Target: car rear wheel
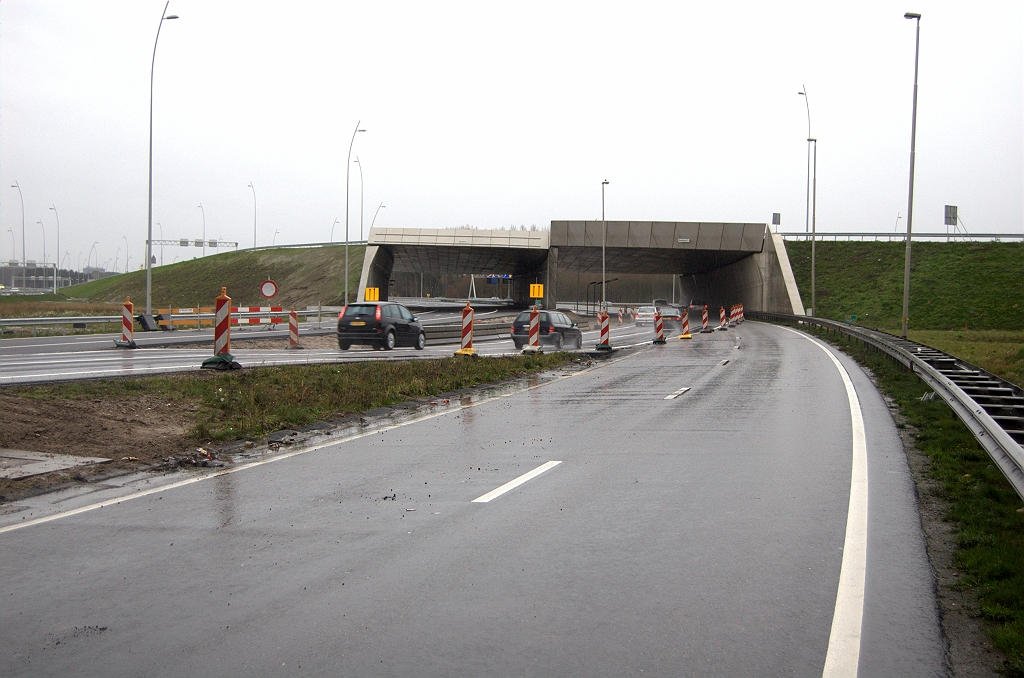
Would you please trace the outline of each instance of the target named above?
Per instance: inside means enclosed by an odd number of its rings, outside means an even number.
[[[349,350],[350,346],[350,344],[339,339],[338,343],[339,345],[340,350]]]
[[[524,342],[513,339],[514,346],[516,350],[520,350],[524,347]]]
[[[395,334],[393,330],[388,330],[384,337],[383,344],[383,350],[391,350],[395,348],[396,344],[396,338]]]
[[[415,347],[418,350],[424,350],[426,343],[425,334],[422,332],[420,332],[417,337]]]

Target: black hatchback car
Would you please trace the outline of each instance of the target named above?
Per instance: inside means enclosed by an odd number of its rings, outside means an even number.
[[[423,327],[407,308],[398,303],[388,302],[368,302],[351,304],[344,307],[339,315],[337,331],[339,348],[346,351],[354,344],[371,346],[376,350],[390,350],[398,346],[412,346],[421,351],[425,347],[426,341]]]
[[[577,324],[563,313],[555,311],[539,311],[539,341],[541,345],[553,346],[557,351],[564,348],[579,349],[582,345],[582,333]],[[511,330],[511,336],[516,348],[521,349],[528,343],[529,337],[530,311],[523,311],[515,318]]]

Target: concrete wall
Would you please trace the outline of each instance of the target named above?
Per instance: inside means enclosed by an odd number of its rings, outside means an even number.
[[[682,298],[702,301],[708,304],[712,316],[716,317],[715,310],[719,307],[729,309],[732,304],[743,303],[745,310],[786,313],[804,315],[805,311],[793,276],[784,242],[776,233],[765,238],[763,251],[750,256],[730,265],[705,274],[681,276]]]

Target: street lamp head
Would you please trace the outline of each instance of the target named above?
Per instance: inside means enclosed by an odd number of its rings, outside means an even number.
[[[807,140],[808,142],[812,142],[816,143],[817,139],[815,138],[808,138]]]
[[[177,15],[169,15],[164,17],[162,17],[166,20],[174,20],[179,18],[179,16]]]
[[[799,93],[798,91],[798,95],[805,96],[806,96],[806,93],[804,91],[800,91]]]
[[[607,180],[603,180],[602,183],[602,185],[608,185],[610,182]]]
[[[367,130],[363,129],[358,129],[357,132],[364,132]]]
[[[921,17],[921,14],[907,12],[909,13],[905,13],[904,18],[907,19],[918,19],[918,21]]]

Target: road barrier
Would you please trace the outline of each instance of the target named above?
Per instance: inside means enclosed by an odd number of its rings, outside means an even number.
[[[620,326],[623,322],[623,316],[624,312],[623,308],[620,307],[618,311],[618,319],[617,321]]]
[[[688,315],[689,317],[688,308],[683,308],[681,315],[681,332],[678,338],[681,339],[690,339],[693,337],[690,333]]]
[[[715,329],[722,330],[728,330],[728,324],[726,314],[724,307],[720,307],[720,325]]]
[[[214,351],[215,355],[226,354],[230,354],[230,314],[231,308],[230,304],[231,300],[226,294],[226,287],[222,287],[221,295],[217,297],[216,304],[214,334]]]
[[[130,300],[130,297],[127,297],[122,307],[121,326],[122,324],[121,341],[115,341],[115,345],[122,348],[137,348],[134,338],[134,306]]]
[[[665,344],[666,340],[664,334],[664,330],[662,314],[658,311],[655,312],[655,328],[656,338],[654,339],[653,344],[658,345]]]
[[[609,316],[606,312],[602,311],[599,313],[600,331],[600,336],[598,344],[596,346],[596,350],[611,350],[610,339]]]
[[[299,342],[298,315],[294,308],[292,308],[289,315],[289,349],[299,349],[303,348]]]
[[[814,317],[752,311],[752,319],[802,327],[819,327],[830,333],[843,334],[892,358],[914,373],[945,401],[972,433],[981,447],[988,453],[1021,498],[1024,498],[1024,389],[971,364],[927,346],[883,332],[835,321]]]
[[[283,307],[277,306],[270,307],[235,307],[231,309],[232,316],[231,324],[282,324],[286,322],[283,314]],[[291,313],[295,313],[294,308]]]
[[[528,341],[523,350],[524,353],[536,353],[541,352],[540,345],[540,326],[539,319],[540,315],[538,307],[535,305],[530,310],[528,333]]]
[[[475,313],[468,300],[466,305],[462,310],[462,321],[461,348],[454,355],[475,355],[475,350],[473,347],[473,329]]]
[[[701,333],[708,333],[714,331],[709,328],[709,315],[708,306],[704,305],[702,308],[702,324]]]

